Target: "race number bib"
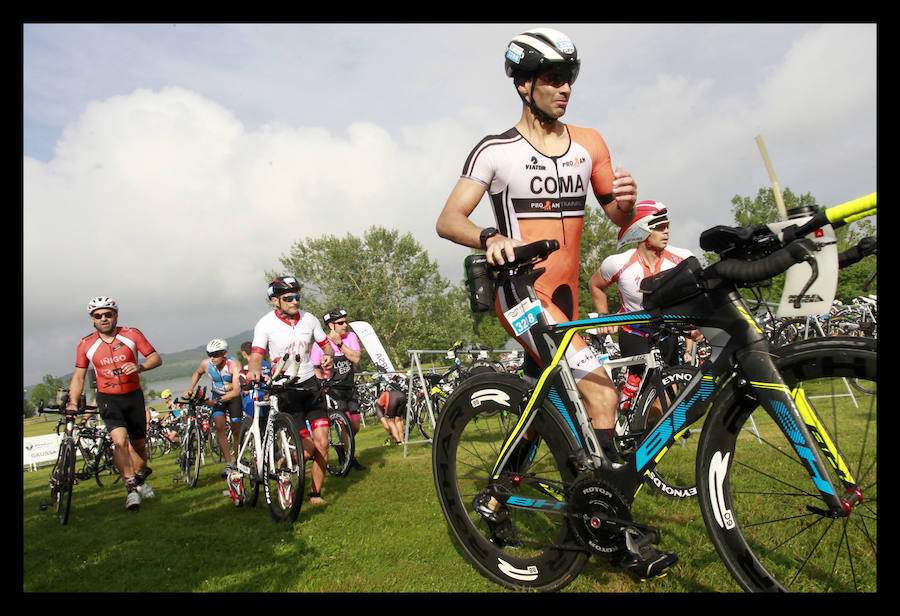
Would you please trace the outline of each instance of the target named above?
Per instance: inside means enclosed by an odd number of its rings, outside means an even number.
[[[532,327],[538,323],[538,316],[542,309],[540,301],[527,299],[512,308],[504,312],[505,317],[517,336],[522,335]]]

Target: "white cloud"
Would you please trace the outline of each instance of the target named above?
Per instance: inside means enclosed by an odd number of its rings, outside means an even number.
[[[413,233],[449,279],[458,280],[466,250],[436,237],[433,225],[470,149],[486,134],[507,129],[518,119],[519,103],[500,66],[504,38],[527,26],[493,24],[465,26],[467,45],[460,40],[461,25],[428,26],[189,27],[52,26],[26,30],[26,145],[33,126],[64,126],[50,156],[23,159],[26,383],[69,370],[76,340],[91,331],[84,307],[90,296],[109,293],[121,301],[123,324],[139,326],[162,351],[175,351],[249,328],[265,309],[263,276],[298,238],[362,233],[373,224]],[[659,198],[678,212],[672,242],[693,249],[701,229],[730,221],[730,199],[734,194],[753,195],[769,182],[753,137],[763,135],[783,188],[812,193],[828,205],[875,191],[875,29],[873,25],[691,26],[578,24],[558,27],[572,36],[585,58],[567,121],[597,128],[609,143],[614,162],[635,174],[642,198]],[[490,209],[483,202],[473,216],[480,225],[490,223]],[[107,65],[108,48],[120,50]]]

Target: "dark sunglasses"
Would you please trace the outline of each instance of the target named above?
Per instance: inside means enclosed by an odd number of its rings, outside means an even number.
[[[94,313],[91,315],[94,320],[110,319],[114,318],[115,314],[114,312],[107,312],[103,313]]]
[[[348,321],[344,320],[342,321],[333,322],[334,325],[346,325]]]
[[[294,302],[294,301],[298,302],[300,301],[300,297],[299,293],[294,295],[284,295],[279,298],[282,301],[290,302]]]
[[[573,84],[578,74],[578,69],[571,67],[561,67],[551,69],[539,76],[546,82],[555,87],[559,87],[566,83]]]
[[[224,350],[223,350],[221,351],[214,352],[210,352],[209,351],[208,356],[212,358],[222,357],[222,356],[226,355],[226,351]]]

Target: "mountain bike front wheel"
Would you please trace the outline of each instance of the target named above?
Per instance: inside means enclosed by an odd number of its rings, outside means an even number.
[[[452,534],[480,573],[506,588],[546,591],[558,590],[574,580],[585,564],[589,554],[576,538],[565,511],[565,492],[575,478],[575,472],[568,462],[568,454],[578,448],[577,441],[558,413],[543,407],[537,410],[528,433],[531,441],[520,440],[514,462],[509,462],[499,480],[491,480],[492,471],[511,426],[515,425],[528,397],[528,387],[516,376],[497,373],[486,373],[471,377],[461,384],[445,403],[437,423],[433,445],[433,472],[438,498]],[[505,504],[492,503],[486,495],[494,489],[506,495]],[[493,513],[483,514],[493,505]]]
[[[875,391],[877,355],[874,341],[863,338],[817,338],[773,350],[776,366],[800,407],[822,427],[810,430],[826,461],[843,460],[861,495],[847,493],[841,497],[848,501],[847,515],[833,518],[809,475],[809,465],[798,456],[788,438],[798,438],[793,430],[787,436],[765,410],[728,390],[716,401],[707,418],[699,443],[697,465],[698,497],[708,534],[727,568],[741,587],[749,591],[836,592],[873,592],[877,590],[877,394],[862,394],[847,385],[852,377],[865,383],[868,390]],[[854,482],[842,483],[833,463],[829,465],[835,487],[847,490]]]

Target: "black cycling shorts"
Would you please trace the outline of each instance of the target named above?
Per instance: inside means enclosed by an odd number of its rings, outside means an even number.
[[[360,413],[357,393],[355,389],[343,389],[334,387],[328,390],[328,396],[336,408],[345,412],[349,415],[359,415]]]
[[[305,430],[307,419],[311,425],[318,419],[327,419],[328,415],[324,403],[324,399],[315,376],[300,384],[309,388],[301,391],[286,391],[278,394],[279,411],[290,413],[298,431]]]
[[[241,398],[237,397],[225,402],[223,410],[217,410],[212,413],[213,418],[220,414],[224,415],[227,409],[228,416],[231,423],[238,423],[242,421],[244,414],[243,404]]]
[[[98,410],[109,432],[117,428],[126,428],[129,439],[138,440],[146,438],[146,429],[147,425],[146,412],[144,404],[144,395],[141,389],[124,394],[117,394],[97,393],[96,397]]]

